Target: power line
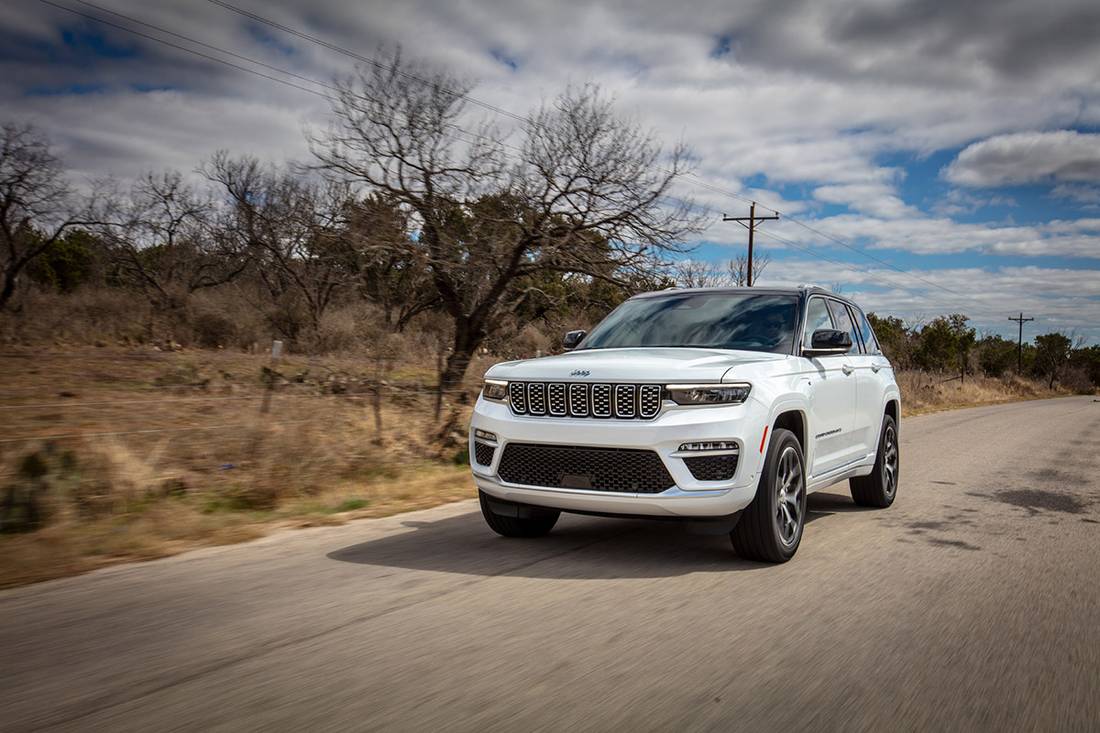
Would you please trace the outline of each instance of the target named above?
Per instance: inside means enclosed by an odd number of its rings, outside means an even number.
[[[748,217],[728,217],[723,215],[723,222],[733,221],[737,222],[746,227],[748,231],[748,256],[746,276],[746,283],[749,288],[753,283],[753,264],[754,236],[756,228],[758,222],[765,220],[779,220],[779,213],[768,216],[756,216],[756,202],[750,203],[750,213]]]
[[[330,83],[306,76],[297,73],[205,42],[200,40],[101,6],[86,0],[69,0],[80,4],[142,26],[218,52],[309,83],[324,87],[336,92],[340,91],[338,87]]]
[[[837,244],[903,274],[916,279],[930,286],[958,296],[971,297],[951,289],[903,269],[886,260],[871,254],[862,249],[850,244],[839,238],[829,234],[809,225],[794,217],[788,216],[788,220],[795,224]]]
[[[404,78],[428,85],[433,83],[408,71],[356,52],[258,14],[221,0],[207,0],[212,3],[230,11],[328,49],[355,59],[379,69],[398,74]],[[443,87],[438,87],[453,96],[464,99],[478,106],[495,113],[512,118],[522,123],[531,124],[531,120],[527,117],[473,97],[468,94]]]
[[[901,283],[888,277],[881,273],[875,273],[856,264],[830,258],[807,247],[767,230],[761,230],[760,234],[780,242],[824,261],[847,269],[858,274],[880,281],[885,280],[885,284],[897,288],[915,293],[920,292],[914,286]]]
[[[924,284],[961,297],[973,298],[910,272],[772,207],[757,203],[741,194],[708,183],[689,170],[684,175],[693,179],[693,185],[772,211],[776,217],[780,214],[797,225],[826,239]],[[328,94],[189,48],[48,0],[38,0],[44,4],[202,58],[330,100]],[[381,69],[400,74],[405,78],[425,84],[432,83],[420,76],[355,52],[221,0],[207,0],[230,11]],[[338,87],[199,40],[100,6],[85,0],[72,0],[81,4],[143,26],[285,75],[339,92]],[[455,90],[443,88],[444,91],[490,111],[531,125],[538,124],[529,118]],[[820,254],[768,233],[772,237],[819,258],[836,263]],[[447,126],[479,139],[487,137],[467,130],[449,122]],[[520,148],[497,140],[503,146],[521,152]]]
[[[1008,320],[1017,322],[1019,326],[1018,345],[1018,374],[1022,373],[1022,332],[1024,323],[1036,320],[1032,317],[1025,318],[1021,311],[1018,317],[1009,317]]]
[[[834,259],[796,242],[767,230],[759,230],[761,234],[792,248],[803,252],[816,258],[878,281],[884,280],[890,286],[915,293],[919,292],[914,286],[901,283],[880,273],[876,273],[852,263]],[[702,209],[711,215],[718,216],[720,215],[711,208],[703,204]]]
[[[37,0],[40,2],[55,8],[135,35],[206,59],[251,74],[318,96],[325,99],[330,99],[329,95],[259,71],[174,43],[81,11],[55,3],[50,0]],[[273,69],[277,68],[222,49],[217,49],[222,52]],[[108,11],[118,16],[133,20],[133,22],[148,25],[113,11]],[[280,69],[280,73],[295,75]],[[210,48],[218,48],[207,44],[201,44]],[[177,37],[186,38],[177,33]]]
[[[405,78],[427,84],[431,82],[415,74],[351,50],[240,7],[224,0],[207,0],[211,3],[242,16],[368,64],[376,68],[399,74]],[[958,296],[969,297],[964,294],[912,273],[880,257],[874,255],[833,235],[827,233],[779,210],[759,203],[762,208],[767,209],[777,215],[781,214],[795,224],[845,248],[900,273],[918,280],[927,285]],[[526,124],[538,124],[528,117],[484,101],[464,92],[443,88],[449,93],[483,108]],[[687,172],[686,176],[693,179],[693,185],[725,195],[745,203],[754,204],[754,201],[742,195],[708,183],[692,172]]]

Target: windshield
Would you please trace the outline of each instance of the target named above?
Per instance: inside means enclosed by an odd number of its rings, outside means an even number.
[[[717,292],[696,293],[682,292],[627,301],[609,315],[584,340],[581,349],[640,347],[688,347],[734,349],[778,353],[791,353],[796,325],[798,302],[797,296],[788,295]]]

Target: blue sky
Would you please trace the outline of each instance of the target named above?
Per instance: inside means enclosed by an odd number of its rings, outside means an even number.
[[[405,53],[476,80],[475,97],[523,114],[571,84],[594,82],[615,97],[620,109],[670,146],[682,140],[695,153],[696,171],[677,191],[714,212],[712,224],[690,257],[718,264],[744,250],[744,229],[718,220],[720,213],[746,214],[745,198],[782,211],[781,221],[765,224],[758,242],[772,259],[760,282],[810,282],[839,287],[875,310],[918,322],[944,312],[967,312],[982,331],[1011,333],[1010,313],[1036,316],[1033,333],[1061,330],[1100,344],[1100,42],[1100,9],[1095,2],[846,2],[820,0],[667,3],[645,0],[570,5],[528,1],[367,3],[336,0],[302,3],[239,0],[240,6],[362,54],[400,44]],[[308,158],[303,132],[326,124],[327,100],[33,0],[16,0],[0,8],[0,87],[5,117],[36,124],[49,134],[78,178],[129,177],[170,168],[190,172],[221,148],[278,161]],[[321,87],[113,15],[118,13],[314,80],[351,72],[353,59],[206,2],[55,0],[56,4],[316,90]],[[492,120],[505,129],[515,121]]]

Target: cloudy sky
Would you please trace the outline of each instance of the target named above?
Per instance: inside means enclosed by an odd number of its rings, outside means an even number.
[[[783,211],[758,239],[774,258],[761,283],[813,282],[841,288],[871,309],[916,321],[953,310],[969,314],[980,330],[1015,334],[1009,314],[1035,316],[1032,333],[1059,330],[1100,343],[1100,2],[825,0],[552,2],[548,0],[404,0],[392,3],[342,0],[153,0],[137,3],[114,0],[13,0],[0,7],[0,117],[35,123],[49,134],[78,177],[131,177],[145,170],[190,169],[220,147],[278,161],[307,158],[302,130],[325,124],[329,104],[320,96],[154,41],[150,36],[320,92],[325,88],[299,78],[329,80],[354,68],[354,59],[224,7],[225,3],[363,55],[400,43],[405,52],[479,81],[474,97],[522,114],[571,83],[596,82],[613,95],[622,109],[670,143],[685,141],[697,157],[695,175],[682,190],[713,211],[715,220],[692,257],[719,261],[743,250],[744,229],[719,221],[721,213],[746,214],[747,205],[725,191]]]

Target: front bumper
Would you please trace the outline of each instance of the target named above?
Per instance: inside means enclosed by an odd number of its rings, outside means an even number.
[[[759,448],[766,422],[753,399],[741,405],[682,407],[669,403],[655,420],[638,420],[515,416],[506,404],[478,399],[470,425],[470,456],[475,457],[475,429],[495,433],[498,444],[489,467],[470,460],[474,480],[484,492],[504,500],[572,511],[674,517],[717,517],[730,515],[746,507],[754,497],[762,458]],[[503,449],[510,442],[553,445],[652,450],[657,453],[676,485],[661,493],[629,493],[517,485],[502,481],[497,472]],[[682,458],[693,454],[679,452],[680,445],[690,441],[734,440],[740,447],[737,470],[730,481],[699,481],[694,478]]]

